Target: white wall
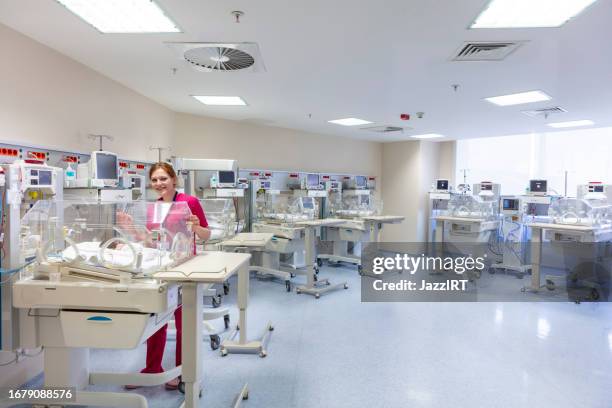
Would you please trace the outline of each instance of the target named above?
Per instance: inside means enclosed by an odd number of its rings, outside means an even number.
[[[90,133],[112,135],[116,140],[104,144],[105,149],[116,152],[123,158],[154,161],[157,157],[155,152],[149,151],[148,145],[169,145],[173,130],[174,112],[101,75],[87,67],[5,26],[0,24],[0,48],[2,55],[0,66],[0,141],[39,145],[87,152],[98,149],[97,143],[87,138]]]
[[[176,114],[176,136],[173,142],[172,154],[178,157],[230,159],[237,159],[241,168],[252,168],[278,170],[298,170],[322,172],[353,173],[381,177],[382,144],[378,143],[308,133],[295,130],[255,125],[185,114]]]

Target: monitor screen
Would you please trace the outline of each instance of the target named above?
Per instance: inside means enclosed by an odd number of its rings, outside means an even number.
[[[314,199],[311,197],[302,197],[302,205],[303,209],[314,209]]]
[[[52,183],[52,171],[48,170],[40,170],[38,173],[38,185],[43,186],[50,186]]]
[[[604,191],[604,186],[602,185],[592,185],[589,190],[591,191],[589,192],[603,193]]]
[[[518,210],[519,202],[519,200],[517,199],[503,199],[503,210]]]
[[[317,174],[307,174],[307,188],[314,188],[312,187],[318,188],[320,185],[319,179],[319,175]]]
[[[488,183],[482,183],[480,187],[481,189],[481,191],[492,191],[493,185]]]
[[[546,193],[547,191],[547,181],[545,180],[530,180],[530,191],[533,192],[537,192]]]
[[[357,188],[365,188],[367,185],[367,177],[365,176],[355,176],[355,184]]]
[[[227,183],[234,184],[235,182],[235,173],[232,171],[219,171],[219,183]]]
[[[141,186],[141,179],[140,177],[136,177],[132,179],[132,187],[136,188],[140,188]]]
[[[95,157],[95,163],[96,167],[95,172],[95,179],[118,180],[118,159],[116,155],[99,152],[95,152],[93,157]]]
[[[441,190],[445,191],[448,190],[448,180],[437,180],[436,187],[437,190]]]

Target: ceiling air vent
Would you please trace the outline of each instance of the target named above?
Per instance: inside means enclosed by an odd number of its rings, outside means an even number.
[[[509,41],[505,42],[466,42],[461,46],[452,59],[454,61],[497,61],[505,59],[510,54],[525,43],[527,41]]]
[[[564,113],[568,112],[563,108],[558,106],[553,106],[555,107],[549,107],[532,110],[526,110],[521,112],[531,117],[542,117],[546,118],[551,115],[563,113]]]
[[[403,133],[404,129],[409,129],[411,128],[406,128],[394,126],[373,126],[371,127],[360,128],[362,130],[379,133],[391,133],[396,132]]]
[[[180,58],[184,60],[197,70],[205,72],[211,72],[218,71],[222,72],[229,71],[237,71],[258,72],[265,71],[265,67],[262,60],[257,43],[200,43],[190,42],[184,43],[168,42],[167,45],[176,51]]]

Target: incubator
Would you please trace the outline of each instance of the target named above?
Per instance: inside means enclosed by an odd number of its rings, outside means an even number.
[[[612,205],[609,204],[606,196],[602,194],[601,196],[587,197],[581,199],[577,198],[564,198],[554,201],[549,208],[549,215],[553,223],[559,224],[603,228],[608,228],[612,227]]]
[[[277,194],[266,194],[258,198],[256,205],[258,222],[263,222],[267,223],[292,225],[300,221],[305,221],[314,219],[317,212],[315,200],[311,197],[294,197]]]
[[[350,196],[345,196],[330,205],[330,212],[333,217],[350,219],[381,215],[383,205],[382,201],[370,195],[348,195]]]
[[[494,221],[497,217],[497,201],[487,201],[478,196],[463,194],[458,195],[452,195],[449,200],[446,215],[451,217],[466,218],[481,219],[485,221]]]
[[[193,253],[193,234],[188,220],[191,213],[186,203],[180,202],[154,202],[150,203],[140,202],[115,203],[91,201],[38,201],[22,219],[22,246],[26,253],[35,253],[37,270],[59,270],[64,267],[78,268],[99,273],[137,277],[143,277],[165,268],[174,266],[191,257]]]
[[[235,214],[232,199],[224,198],[208,198],[199,200],[205,213],[208,223],[208,227],[211,232],[211,236],[208,242],[217,242],[231,237],[235,234],[237,227],[237,223],[235,219]]]

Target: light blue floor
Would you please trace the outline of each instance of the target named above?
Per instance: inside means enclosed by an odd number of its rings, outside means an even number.
[[[533,407],[542,408],[612,408],[612,304],[534,303],[386,303],[368,304],[360,302],[360,279],[353,267],[324,267],[320,273],[336,282],[346,279],[351,288],[327,294],[317,300],[311,296],[285,292],[283,284],[251,279],[250,328],[251,337],[258,335],[269,319],[275,326],[265,360],[253,355],[233,355],[223,358],[206,344],[204,351],[205,380],[200,407],[228,407],[244,382],[249,382],[250,396],[244,407],[348,407],[515,408]],[[92,369],[103,371],[138,371],[144,362],[145,348],[131,351],[113,351],[97,350],[92,352]],[[131,391],[145,394],[151,407],[171,407],[180,405],[181,395],[176,391],[166,391],[161,386]],[[175,343],[169,341],[165,356],[166,368],[173,366]],[[512,276],[496,275],[490,278],[506,281],[510,288],[525,283]],[[233,292],[223,303],[229,305],[234,302]],[[232,323],[237,322],[236,313],[232,310]]]

